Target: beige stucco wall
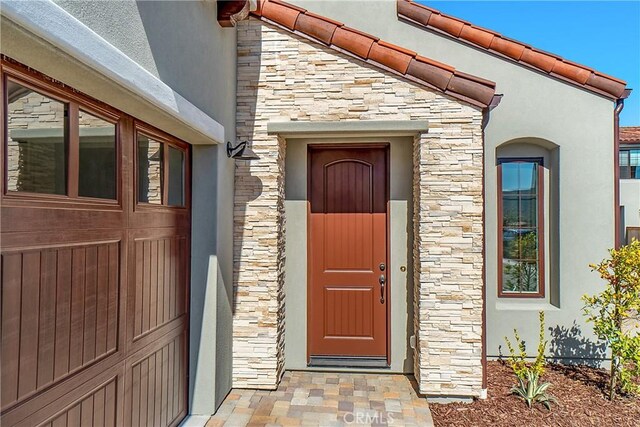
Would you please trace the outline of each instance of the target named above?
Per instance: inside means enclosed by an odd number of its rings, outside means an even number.
[[[261,160],[237,163],[234,211],[234,353],[233,374],[235,387],[275,388],[282,372],[286,310],[283,304],[284,262],[284,178],[285,138],[267,133],[267,123],[288,121],[329,122],[379,120],[428,120],[430,130],[414,138],[414,227],[415,331],[418,340],[415,371],[421,393],[440,395],[478,396],[482,387],[481,344],[482,312],[482,111],[406,81],[399,77],[273,26],[252,19],[238,25],[237,138],[251,141]]]

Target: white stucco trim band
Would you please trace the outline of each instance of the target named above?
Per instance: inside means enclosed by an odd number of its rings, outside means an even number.
[[[358,134],[358,136],[365,136],[369,134],[377,136],[414,136],[428,131],[429,125],[428,120],[362,120],[360,121],[342,121],[306,122],[298,121],[276,122],[269,122],[267,125],[267,133],[271,135],[277,134],[286,137],[307,137],[320,136],[347,135]]]
[[[41,1],[3,1],[1,11],[3,16],[28,32],[43,40],[149,103],[174,119],[203,137],[190,142],[195,143],[224,143],[224,128],[221,124],[201,110],[90,29],[51,0]]]

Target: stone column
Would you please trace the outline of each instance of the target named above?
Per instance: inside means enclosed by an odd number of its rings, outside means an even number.
[[[455,396],[478,396],[482,387],[483,225],[483,151],[480,115],[463,117],[448,117],[444,114],[441,122],[430,122],[429,133],[416,137],[414,144],[414,302],[417,349],[415,360],[415,373],[421,392],[428,395]]]
[[[234,224],[234,294],[233,329],[233,387],[246,388],[275,389],[282,373],[284,362],[284,220],[284,167],[285,139],[266,135],[265,131],[260,138],[253,140],[252,148],[261,158],[256,161],[237,161],[235,179]],[[239,138],[254,139],[250,136],[241,134],[243,128],[238,127]]]

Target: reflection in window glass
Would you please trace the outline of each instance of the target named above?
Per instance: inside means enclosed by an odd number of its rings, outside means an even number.
[[[83,111],[79,111],[79,134],[80,138],[79,153],[79,186],[78,190],[80,196],[110,199],[116,199],[116,142],[115,125]]]
[[[502,192],[502,210],[501,214],[503,230],[503,263],[503,270],[502,291],[506,293],[537,293],[539,289],[539,252],[538,244],[539,240],[538,217],[540,206],[538,184],[539,164],[535,162],[518,161],[502,163],[502,182],[500,183]]]
[[[145,135],[137,133],[138,157],[138,201],[144,203],[162,204],[163,167],[163,144],[150,138]]]
[[[632,179],[640,179],[640,149],[633,149],[629,151],[629,165],[630,169],[629,174]]]
[[[623,179],[627,179],[631,178],[629,168],[629,150],[620,150],[619,155],[620,178]]]
[[[168,196],[168,204],[172,206],[184,206],[184,152],[174,147],[169,146],[169,159]]]
[[[66,160],[68,133],[68,105],[50,98],[8,79],[6,87],[7,105],[7,128],[8,132],[7,149],[7,187],[9,191],[18,191],[53,194],[66,194],[67,169]]]

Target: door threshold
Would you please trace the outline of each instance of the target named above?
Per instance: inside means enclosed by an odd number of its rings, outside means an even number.
[[[311,356],[307,367],[329,367],[352,368],[390,368],[386,357],[336,356]]]

